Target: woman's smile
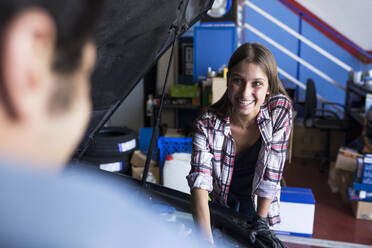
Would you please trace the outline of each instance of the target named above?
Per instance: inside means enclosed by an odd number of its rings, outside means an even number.
[[[255,100],[242,100],[238,99],[237,102],[240,103],[236,106],[243,109],[253,108],[255,105]]]
[[[243,105],[249,105],[255,102],[253,101],[255,100],[239,100],[239,103]]]

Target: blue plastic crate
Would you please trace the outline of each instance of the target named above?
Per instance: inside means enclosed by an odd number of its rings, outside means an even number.
[[[160,163],[161,169],[164,163],[165,159],[167,155],[177,152],[181,152],[190,153],[192,152],[192,138],[190,137],[185,138],[175,137],[163,137],[163,136],[158,138],[158,146],[160,159]]]
[[[159,137],[158,141],[159,157],[160,163],[159,167],[160,171],[160,180],[162,183],[163,174],[162,169],[163,171],[163,166],[165,161],[165,157],[170,154],[172,154],[176,152],[180,152],[191,153],[192,151],[192,138],[190,137],[185,138],[175,137],[165,137],[161,136],[163,137]]]

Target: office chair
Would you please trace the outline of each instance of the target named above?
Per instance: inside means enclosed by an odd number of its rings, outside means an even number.
[[[331,131],[346,131],[349,127],[349,122],[339,117],[339,115],[334,111],[325,108],[326,105],[330,105],[342,107],[345,114],[345,105],[337,103],[329,102],[323,102],[321,109],[317,108],[317,101],[316,90],[314,82],[312,79],[308,79],[306,83],[306,92],[304,108],[304,126],[307,128],[316,128],[326,132],[326,142],[325,147],[326,157],[322,160],[321,171],[324,171],[326,165],[332,160],[330,152],[331,152],[330,145]]]

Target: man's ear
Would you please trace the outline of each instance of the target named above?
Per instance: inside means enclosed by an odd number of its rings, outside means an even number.
[[[30,8],[16,15],[6,26],[3,34],[2,61],[1,60],[4,87],[3,88],[9,111],[16,118],[28,118],[30,114],[35,111],[40,111],[37,105],[41,101],[46,90],[51,87],[50,77],[51,67],[55,41],[56,29],[52,17],[45,11],[41,9]]]

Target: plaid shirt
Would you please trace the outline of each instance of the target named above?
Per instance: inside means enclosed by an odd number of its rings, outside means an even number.
[[[263,141],[260,150],[256,166],[255,173],[252,184],[252,199],[255,204],[257,196],[273,199],[268,214],[269,220],[269,224],[273,225],[280,222],[279,202],[280,192],[280,183],[286,158],[286,155],[291,128],[292,112],[292,106],[290,100],[283,95],[278,95],[267,98],[263,103],[257,116],[257,122]],[[208,190],[212,199],[219,201],[223,205],[227,206],[227,200],[234,168],[235,148],[235,142],[232,136],[230,128],[230,118],[222,119],[218,118],[215,114],[208,112],[199,117],[195,123],[195,129],[193,137],[193,147],[191,163],[192,169],[187,177],[190,189],[197,188]]]

